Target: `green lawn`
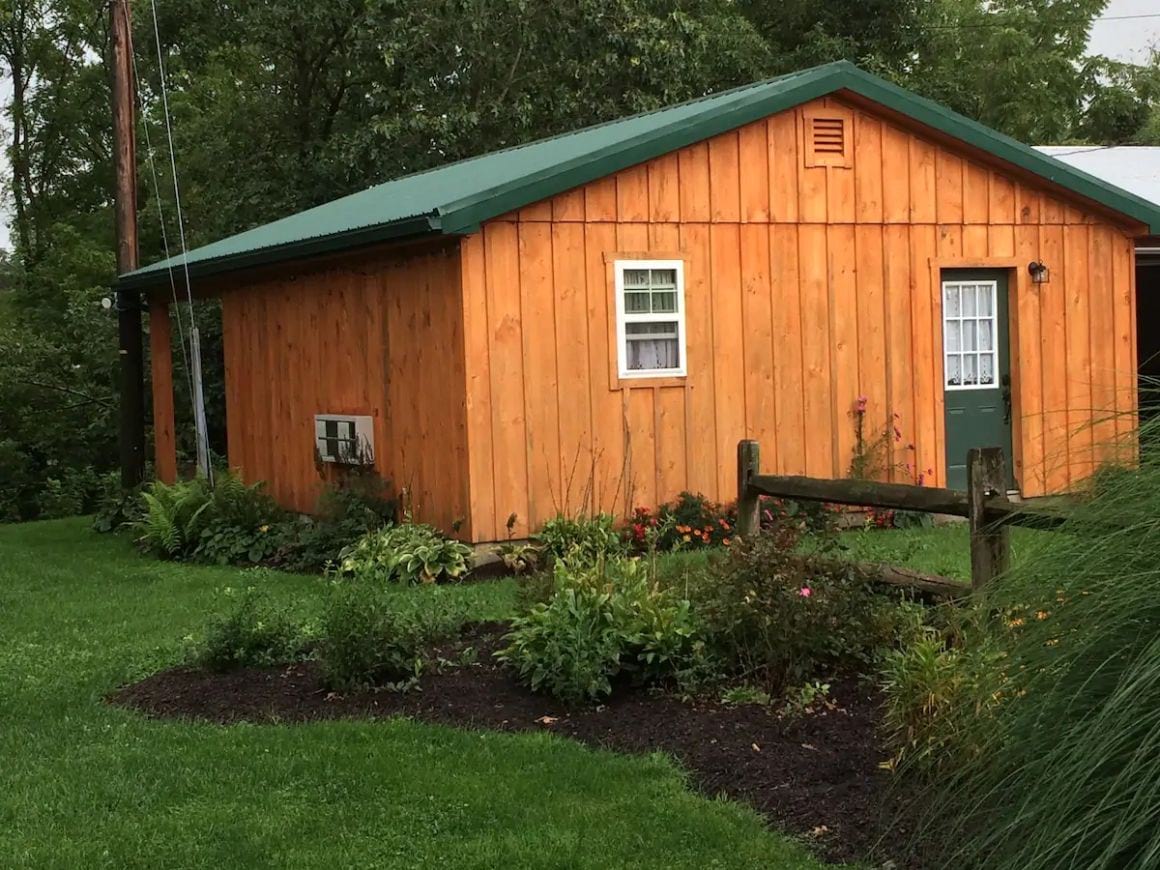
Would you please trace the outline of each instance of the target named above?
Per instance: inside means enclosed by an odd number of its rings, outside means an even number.
[[[956,522],[926,528],[850,530],[840,533],[839,540],[847,559],[874,563],[884,563],[970,582],[969,530],[966,522]],[[1018,528],[1012,528],[1012,560],[1016,560],[1042,542],[1047,533]]]
[[[663,757],[632,758],[599,752],[550,736],[471,733],[401,721],[324,723],[301,726],[219,726],[155,722],[101,703],[106,691],[181,659],[185,637],[198,630],[222,586],[263,585],[307,614],[318,611],[320,579],[165,564],[138,557],[123,540],[91,534],[81,519],[0,528],[0,862],[4,867],[115,868],[548,868],[623,867],[818,868],[802,847],[767,830],[755,814],[739,804],[702,799],[686,789],[680,771]],[[514,587],[503,582],[459,588],[480,617],[501,616],[512,606]]]

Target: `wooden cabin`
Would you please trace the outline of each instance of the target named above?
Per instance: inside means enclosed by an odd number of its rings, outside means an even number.
[[[1136,402],[1134,239],[1158,231],[1157,207],[843,62],[817,68],[392,181],[193,251],[187,257],[195,294],[222,298],[229,462],[291,509],[311,511],[325,481],[346,463],[368,463],[408,493],[418,517],[480,542],[525,535],[554,514],[653,506],[687,489],[721,501],[735,498],[735,449],[742,437],[761,441],[764,468],[781,473],[844,478],[856,451],[856,416],[881,475],[933,485],[963,485],[966,449],[998,444],[1011,459],[1011,488],[1030,498],[1077,487],[1133,428]],[[157,471],[162,479],[175,476],[168,272],[182,265],[177,258],[122,276],[121,284],[150,291]]]

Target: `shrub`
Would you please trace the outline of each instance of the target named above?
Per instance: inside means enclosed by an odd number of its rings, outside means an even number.
[[[442,535],[429,525],[407,522],[396,526],[389,526],[367,533],[355,543],[343,549],[338,558],[338,573],[358,580],[381,585],[394,582],[405,584],[429,583],[460,579],[469,569],[470,547]]]
[[[196,656],[198,663],[211,670],[224,671],[246,666],[266,666],[290,661],[300,656],[304,646],[303,631],[285,611],[272,605],[264,595],[251,587],[239,593],[226,589],[230,604],[229,610],[211,620]]]
[[[146,551],[163,557],[175,559],[190,558],[210,562],[259,561],[273,552],[273,546],[264,539],[271,523],[282,514],[266,492],[261,482],[248,486],[233,474],[217,473],[213,487],[203,478],[169,484],[156,481],[147,486],[141,496],[144,506],[144,515],[132,525],[138,532],[138,543]]]
[[[548,602],[535,605],[526,616],[513,620],[508,646],[497,655],[514,668],[519,678],[535,691],[545,691],[565,701],[597,700],[611,693],[614,681],[621,676],[643,686],[696,672],[704,656],[704,645],[689,603],[656,586],[648,575],[647,566],[639,561],[616,559],[583,569],[557,562],[554,576],[555,590]]]
[[[615,518],[609,514],[598,514],[591,517],[582,516],[574,519],[560,515],[546,522],[534,538],[549,560],[569,559],[581,564],[591,564],[603,559],[619,557],[626,552],[624,542],[615,527]]]
[[[741,542],[693,584],[694,601],[706,624],[711,644],[734,673],[778,688],[807,681],[839,671],[864,672],[903,635],[911,633],[924,614],[918,605],[897,600],[875,590],[866,575],[853,565],[801,554],[787,548],[776,534],[766,533]]]
[[[443,596],[440,590],[430,590],[424,597],[404,599],[380,586],[339,580],[334,582],[323,617],[319,652],[325,683],[333,689],[344,690],[374,687],[405,688],[417,679],[422,669],[426,648],[432,643],[455,634],[465,622],[465,612]]]
[[[265,523],[254,528],[234,524],[224,519],[212,519],[200,532],[197,544],[190,555],[195,561],[225,565],[247,562],[258,564],[269,560],[278,552],[279,544],[276,536],[270,534],[271,526]]]
[[[129,527],[133,527],[143,519],[146,510],[142,495],[143,487],[139,486],[127,491],[122,489],[118,475],[107,479],[103,494],[98,501],[92,527],[94,531],[102,533],[116,532]]]
[[[1135,471],[1118,470],[1101,475],[1087,499],[1061,507],[1066,517],[1060,530],[1024,544],[1013,567],[988,590],[984,604],[991,615],[979,638],[968,639],[967,652],[987,654],[987,673],[952,702],[939,736],[945,736],[957,747],[955,769],[945,771],[930,784],[925,831],[945,843],[946,866],[1009,868],[1138,868],[1154,866],[1160,850],[1160,789],[1160,754],[1155,751],[1160,725],[1160,485],[1160,458],[1144,449]],[[1140,433],[1142,443],[1154,436],[1154,430]]]
[[[629,526],[630,543],[639,551],[654,549],[662,551],[689,550],[729,546],[736,536],[737,513],[735,503],[724,505],[711,501],[701,494],[686,492],[679,493],[676,499],[661,506],[655,513],[644,507],[636,508]],[[760,503],[760,522],[763,529],[778,531],[788,548],[805,534],[820,536],[836,532],[834,512],[825,505],[814,502],[799,502],[763,497]],[[786,537],[792,532],[793,540]]]

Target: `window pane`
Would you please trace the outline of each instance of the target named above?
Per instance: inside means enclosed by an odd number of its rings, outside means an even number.
[[[652,311],[655,313],[677,313],[677,295],[675,290],[669,291],[653,292],[652,297]]]
[[[630,292],[625,294],[625,312],[629,314],[650,313],[650,294],[647,292]]]
[[[961,328],[961,324],[956,321],[946,323],[946,350],[949,352],[961,350],[960,332]]]
[[[631,340],[627,342],[626,351],[628,370],[678,369],[680,365],[679,347],[676,337],[663,339]]]
[[[955,284],[949,284],[944,286],[944,317],[949,318],[956,318],[960,316],[959,293],[959,287]]]
[[[976,358],[974,354],[964,354],[963,359],[963,385],[974,385],[976,382]]]
[[[947,356],[946,371],[947,384],[953,386],[961,384],[960,363],[960,357],[956,354],[951,354]]]
[[[992,350],[992,332],[993,326],[991,320],[983,320],[978,323],[979,331],[979,350]]]
[[[974,317],[976,313],[975,306],[976,296],[974,287],[964,287],[962,294],[962,316],[967,317]]]
[[[676,287],[676,270],[672,269],[653,269],[651,272],[651,283],[653,287]]]
[[[994,384],[994,376],[993,355],[989,353],[980,354],[979,384]]]
[[[624,284],[626,288],[647,288],[649,285],[649,271],[644,269],[629,269],[624,271]]]
[[[649,339],[657,337],[676,338],[678,331],[678,322],[673,321],[669,322],[649,323],[625,323],[626,336],[630,341],[635,338],[644,339]]]
[[[975,321],[967,321],[962,324],[963,336],[963,350],[976,350],[976,333],[977,325]]]
[[[992,287],[986,285],[978,287],[979,303],[979,315],[988,316],[992,315]]]

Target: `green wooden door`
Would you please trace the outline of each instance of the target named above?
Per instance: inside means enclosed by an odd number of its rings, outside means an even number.
[[[944,270],[941,275],[947,484],[950,488],[965,490],[967,485],[966,458],[969,447],[1002,447],[1010,476],[1012,464],[1011,406],[1007,272],[992,270]]]

